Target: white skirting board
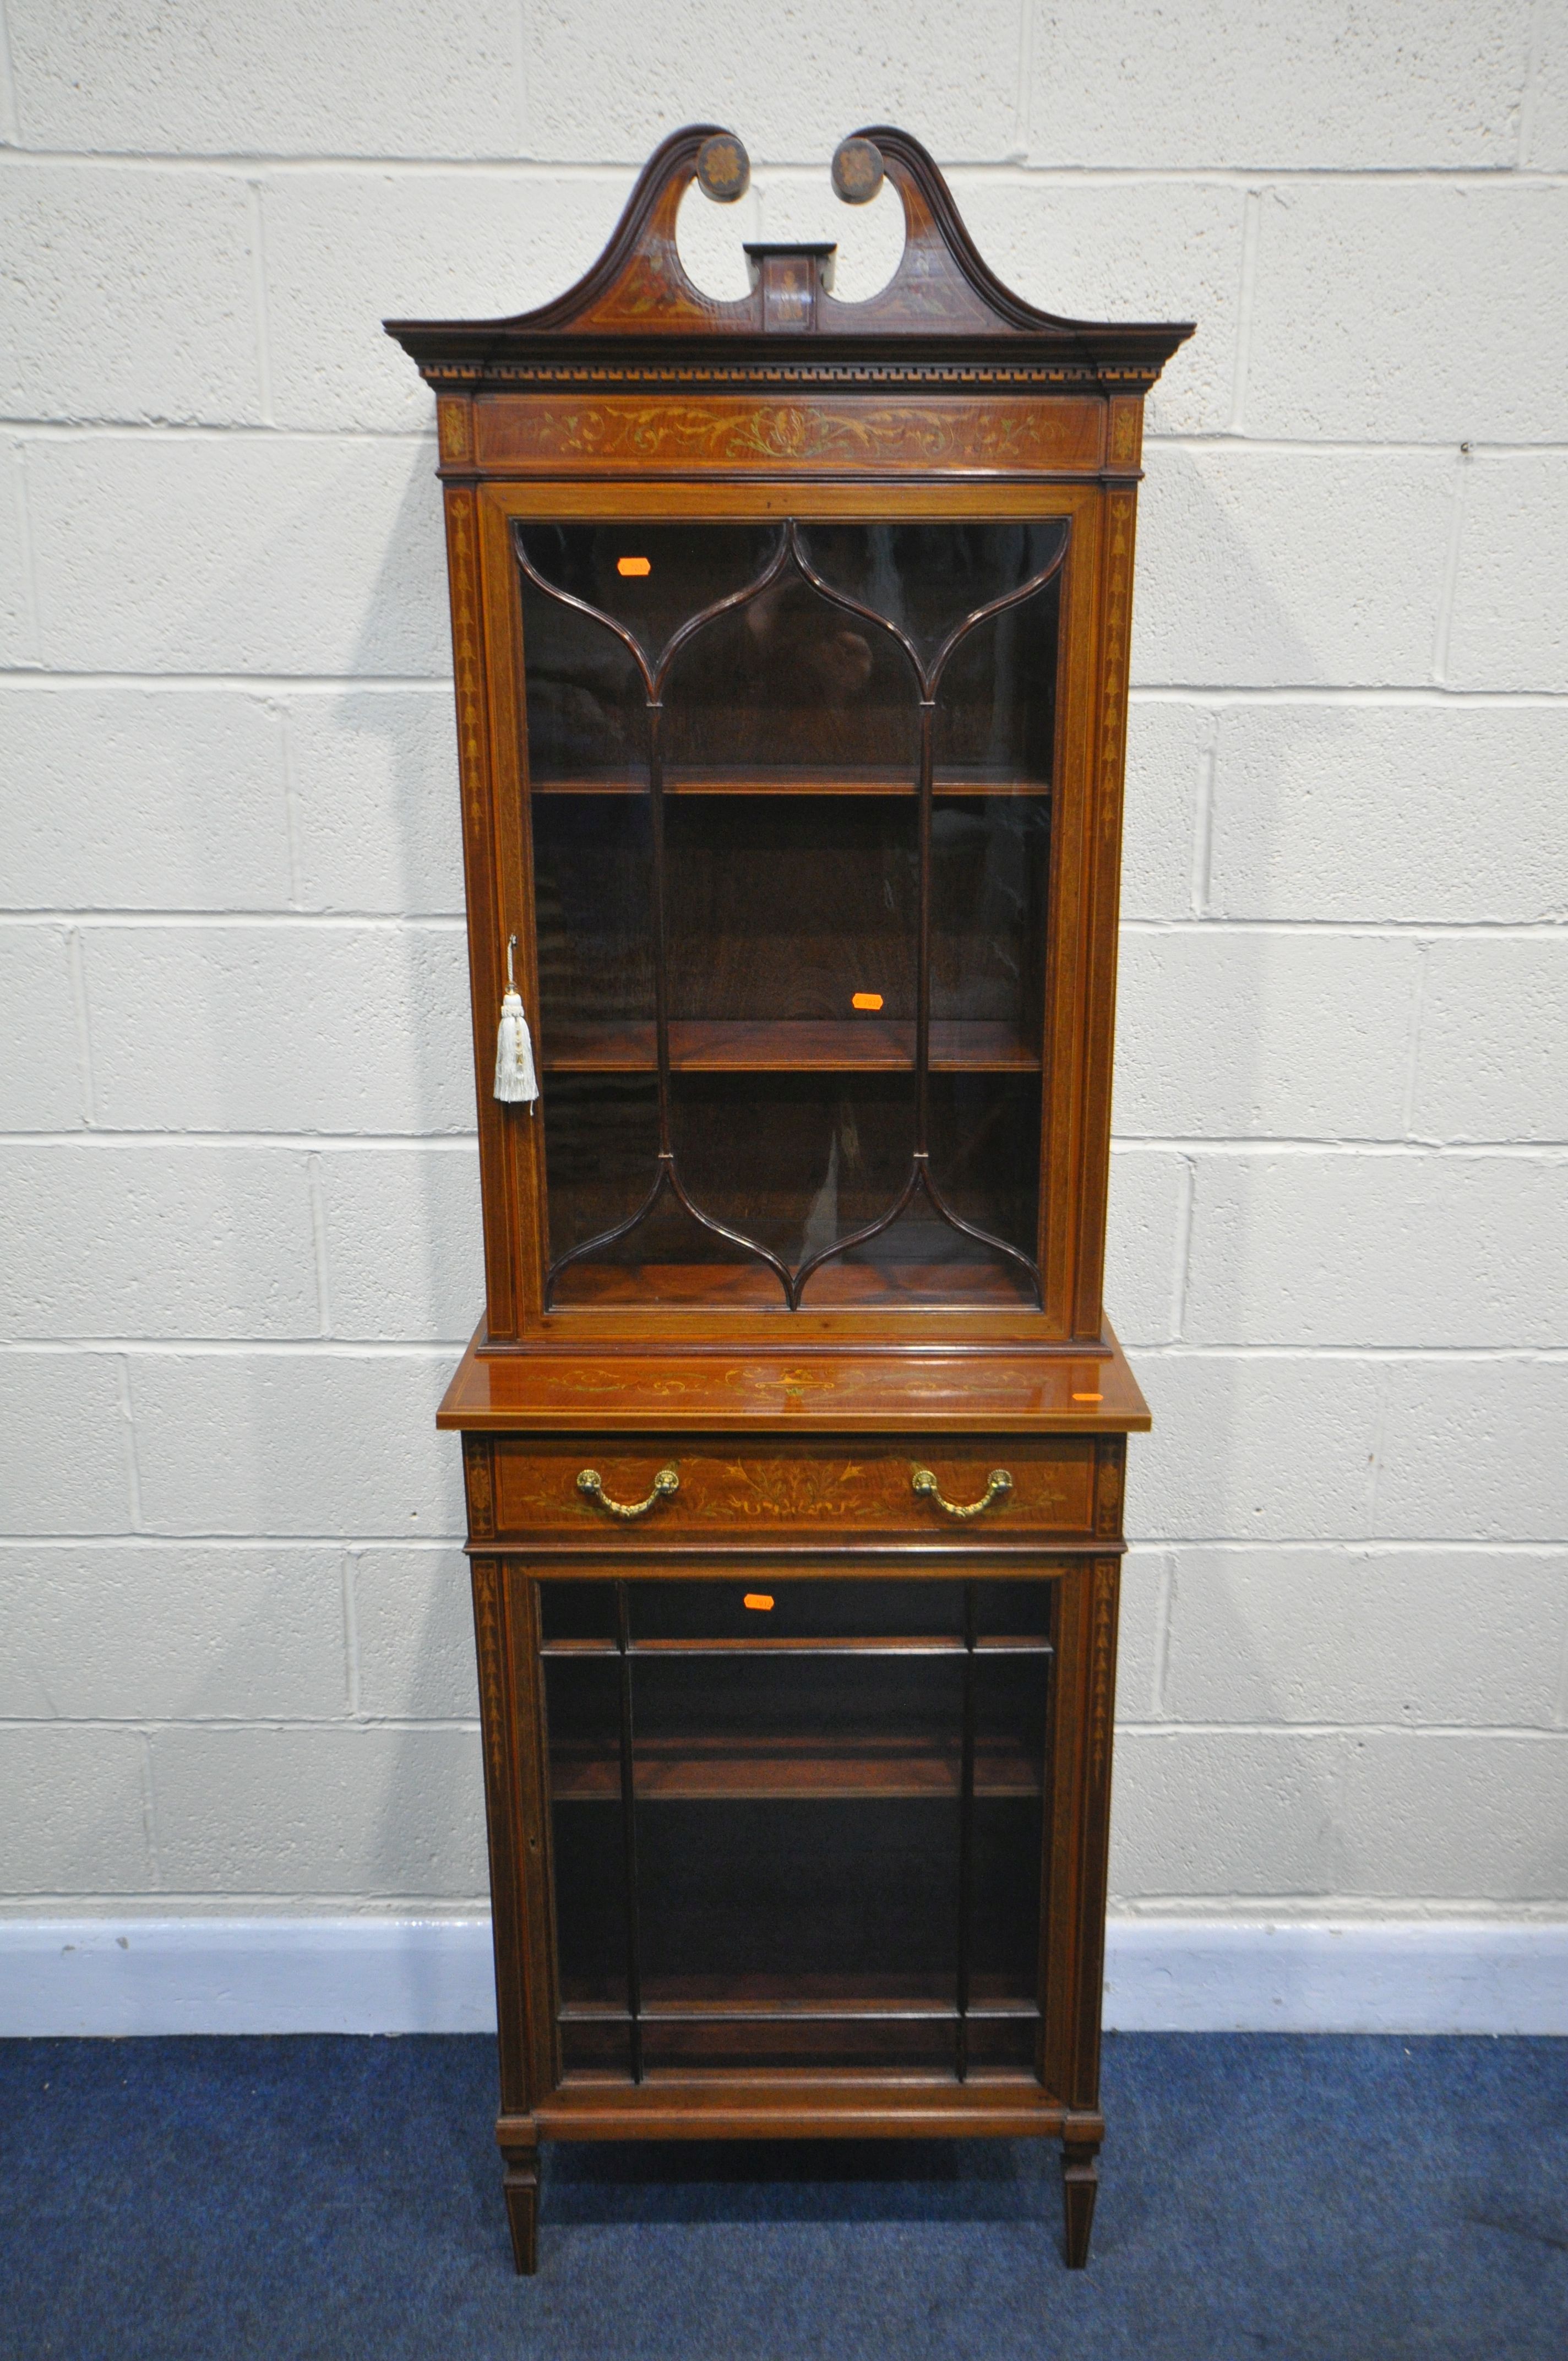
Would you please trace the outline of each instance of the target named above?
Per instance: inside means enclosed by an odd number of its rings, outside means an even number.
[[[488,1918],[193,1917],[0,1920],[0,2037],[221,2034],[486,2032],[496,2025]],[[1519,2034],[1568,2035],[1568,1924],[1411,1920],[1327,1923],[1118,1919],[1108,1928],[1105,2026],[1118,2030]]]

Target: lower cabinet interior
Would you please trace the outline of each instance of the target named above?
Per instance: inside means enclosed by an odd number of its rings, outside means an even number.
[[[560,2047],[564,2074],[638,2081],[659,2071],[865,2069],[966,2079],[1037,2073],[1056,1582],[1049,1579],[744,1581],[641,1577],[630,1581],[546,1579],[540,1586]]]

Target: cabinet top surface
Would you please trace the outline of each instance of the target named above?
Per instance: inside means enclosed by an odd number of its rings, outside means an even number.
[[[674,1355],[637,1346],[589,1354],[562,1347],[484,1351],[477,1334],[464,1356],[438,1412],[438,1425],[447,1429],[663,1433],[674,1428],[812,1433],[1053,1432],[1144,1432],[1151,1425],[1150,1412],[1117,1342],[1097,1354],[1020,1349],[780,1349],[762,1353],[751,1345]]]
[[[905,210],[906,236],[902,259],[888,285],[862,303],[841,302],[831,293],[831,246],[749,246],[754,284],[747,298],[731,302],[708,296],[685,275],[676,247],[676,214],[705,149],[729,138],[713,126],[694,126],[672,135],[651,158],[602,256],[574,289],[532,313],[482,322],[388,321],[386,326],[433,383],[453,389],[556,387],[565,383],[631,383],[685,390],[818,382],[847,392],[881,390],[891,382],[933,387],[1013,384],[1038,395],[1146,390],[1192,329],[1188,324],[1099,324],[1060,318],[1023,302],[992,273],[970,239],[938,166],[916,139],[892,127],[873,126],[854,137],[872,144]]]

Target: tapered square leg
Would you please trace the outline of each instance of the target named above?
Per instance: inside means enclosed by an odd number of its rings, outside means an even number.
[[[1082,2268],[1087,2263],[1098,2184],[1097,2162],[1098,2148],[1095,2145],[1067,2142],[1063,2148],[1063,2190],[1065,2225],[1065,2258],[1068,2268]]]
[[[519,2275],[534,2275],[537,2270],[539,2180],[537,2150],[506,2150],[506,2169],[503,2184],[516,2270]]]

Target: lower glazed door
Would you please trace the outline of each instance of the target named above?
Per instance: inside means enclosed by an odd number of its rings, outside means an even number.
[[[1041,1936],[1057,1585],[1053,1579],[716,1579],[638,1576],[628,1580],[543,1578],[540,1589],[560,2058],[565,2078],[639,2081],[660,2072],[857,2070],[951,2077],[1036,2075],[1042,2002]]]

